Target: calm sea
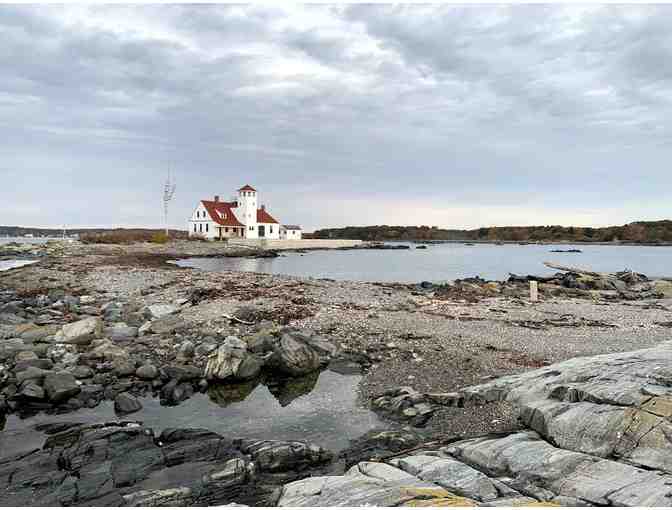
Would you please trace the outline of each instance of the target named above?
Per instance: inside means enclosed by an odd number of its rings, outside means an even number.
[[[672,247],[540,245],[502,245],[480,244],[472,245],[452,244],[429,245],[424,249],[391,250],[314,251],[303,254],[287,253],[275,259],[213,258],[193,258],[176,261],[177,265],[212,271],[234,270],[342,280],[410,283],[424,281],[438,281],[477,276],[488,279],[502,280],[507,278],[509,273],[522,274],[549,275],[556,272],[543,266],[543,261],[607,272],[628,269],[643,273],[649,276],[672,276]],[[580,248],[583,253],[550,253],[552,249]]]

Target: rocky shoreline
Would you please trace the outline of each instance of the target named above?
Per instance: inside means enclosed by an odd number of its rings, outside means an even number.
[[[668,285],[636,278],[622,284],[564,274],[540,283],[540,302],[529,302],[528,277],[513,277],[504,283],[469,279],[438,286],[344,282],[235,272],[207,273],[165,264],[176,252],[193,256],[200,246],[119,247],[68,243],[41,254],[38,263],[0,273],[0,415],[54,413],[44,448],[0,457],[1,480],[15,505],[68,504],[108,505],[253,504],[306,505],[413,504],[444,499],[479,505],[505,501],[596,504],[641,503],[642,499],[614,498],[557,488],[553,476],[533,484],[514,458],[501,468],[488,456],[502,444],[535,457],[552,448],[580,456],[586,467],[605,457],[614,464],[667,472],[667,464],[655,461],[669,448],[662,435],[657,443],[614,458],[610,425],[645,410],[648,400],[633,396],[642,392],[663,406],[669,389],[664,364],[672,316]],[[304,442],[226,438],[208,431],[189,429],[152,430],[131,421],[144,396],[155,396],[164,405],[178,406],[193,394],[254,384],[261,378],[310,376],[332,362],[361,367],[360,401],[386,419],[389,427],[352,439],[351,447],[338,453]],[[113,402],[120,422],[94,425],[68,422],[68,413],[81,408],[94,408],[104,401]],[[123,468],[105,460],[137,451],[137,461]],[[600,426],[610,405],[624,410],[615,422]],[[632,377],[630,386],[613,387],[611,366],[620,366],[619,381]],[[663,426],[667,415],[655,414],[651,429]],[[657,375],[644,381],[636,375],[651,368]],[[309,393],[309,389],[292,389],[286,399]],[[594,385],[579,381],[592,369]],[[82,448],[100,453],[80,459]],[[567,432],[567,421],[585,428]],[[338,499],[351,487],[353,499]],[[374,491],[358,493],[354,488],[366,486]],[[566,436],[585,438],[563,444]],[[420,451],[399,456],[413,447]]]

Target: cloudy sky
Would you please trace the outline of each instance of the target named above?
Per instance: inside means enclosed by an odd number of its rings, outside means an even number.
[[[450,227],[546,224],[606,225],[672,217],[672,6],[421,6],[354,5],[289,7],[212,5],[128,6],[0,6],[0,224],[31,226],[161,226],[161,186],[170,167],[178,187],[169,223],[182,229],[198,200],[217,194],[227,197],[245,182],[254,185],[271,212],[283,223],[301,223],[308,231],[316,227],[373,224],[423,224]]]

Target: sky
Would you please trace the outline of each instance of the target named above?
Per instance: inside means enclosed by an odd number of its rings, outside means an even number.
[[[168,213],[170,226],[183,229],[198,201],[217,194],[226,200],[247,182],[258,190],[259,200],[281,223],[300,224],[305,230],[350,225],[429,225],[450,228],[549,224],[601,226],[672,217],[672,5],[315,5],[283,6],[189,5],[0,5],[0,225],[55,227],[162,227],[162,187],[169,170],[177,188]]]

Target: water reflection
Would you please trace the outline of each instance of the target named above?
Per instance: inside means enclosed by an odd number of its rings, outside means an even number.
[[[148,396],[140,399],[143,407],[140,411],[123,417],[122,419],[139,421],[158,432],[165,428],[204,428],[228,437],[311,441],[336,452],[348,446],[349,441],[384,425],[379,417],[358,403],[357,387],[362,375],[340,367],[333,367],[344,374],[329,369],[298,378],[280,378],[265,376],[260,379],[237,384],[220,384],[211,386],[206,394],[197,394],[176,406],[162,406],[158,398]],[[20,451],[41,446],[45,435],[34,428],[39,424],[65,421],[87,423],[118,420],[111,401],[105,401],[93,409],[82,409],[59,416],[42,413],[23,419],[15,415],[8,416],[5,430],[0,433],[0,457],[8,451]]]

